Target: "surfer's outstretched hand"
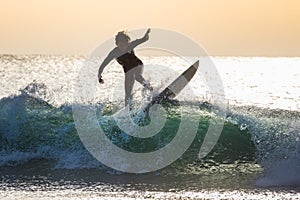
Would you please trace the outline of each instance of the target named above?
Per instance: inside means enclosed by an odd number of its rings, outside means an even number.
[[[148,41],[149,37],[149,34],[151,31],[150,27],[149,29],[148,27],[146,34],[145,32],[144,39],[145,37]]]
[[[98,80],[101,85],[102,83],[103,85],[104,81],[101,76],[100,76]]]

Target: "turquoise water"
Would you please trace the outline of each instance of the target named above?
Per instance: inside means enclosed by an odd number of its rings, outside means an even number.
[[[7,160],[2,159],[1,165],[10,165],[19,162],[24,162],[23,158],[13,157],[10,161],[9,156],[18,153],[30,156],[40,158],[56,160],[64,168],[73,168],[76,163],[79,156],[89,161],[78,165],[78,168],[91,168],[101,164],[91,157],[81,142],[76,129],[72,115],[72,108],[68,105],[63,105],[57,108],[41,100],[32,97],[25,94],[4,98],[0,102],[2,108],[1,125],[1,150],[3,156],[7,157]],[[168,144],[174,137],[179,126],[181,118],[180,113],[175,105],[167,108],[168,117],[163,129],[159,133],[152,137],[144,139],[130,136],[121,130],[116,123],[110,116],[109,109],[105,109],[103,115],[99,116],[99,123],[105,131],[106,136],[111,139],[115,145],[132,152],[147,152],[154,151]],[[214,151],[209,154],[202,162],[208,161],[220,164],[225,163],[252,162],[256,162],[255,146],[251,139],[251,134],[246,130],[241,131],[238,125],[226,122],[218,144],[214,147]],[[189,149],[175,166],[180,165],[183,169],[186,164],[195,162],[195,166],[200,162],[197,157],[201,145],[209,125],[210,116],[209,111],[204,111],[198,116],[191,116],[190,120],[200,119],[197,135]],[[75,163],[63,164],[64,156],[69,153],[73,154]],[[99,105],[99,110],[103,109],[103,106]],[[6,134],[7,130],[10,134]]]

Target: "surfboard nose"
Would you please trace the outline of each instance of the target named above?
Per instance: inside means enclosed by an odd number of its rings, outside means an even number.
[[[197,60],[192,66],[197,70],[199,66],[199,60]]]

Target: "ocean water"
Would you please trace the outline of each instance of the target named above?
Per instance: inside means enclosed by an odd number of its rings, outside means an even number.
[[[203,159],[199,159],[198,155],[211,119],[218,118],[213,110],[214,104],[211,100],[211,92],[203,79],[206,73],[196,75],[189,84],[189,88],[182,91],[176,99],[180,104],[172,102],[166,105],[167,122],[159,134],[147,139],[131,137],[122,132],[111,116],[122,107],[124,99],[123,82],[124,76],[121,67],[115,62],[108,66],[103,73],[105,84],[97,87],[91,103],[97,109],[97,119],[108,137],[115,145],[133,152],[148,152],[164,147],[173,139],[181,119],[179,108],[189,112],[189,105],[196,105],[199,111],[196,115],[190,116],[189,120],[196,118],[200,121],[196,136],[188,150],[177,160],[169,166],[154,172],[143,174],[133,174],[121,172],[107,167],[92,156],[82,143],[75,127],[72,110],[75,83],[86,59],[82,56],[10,55],[0,55],[0,65],[1,88],[0,93],[0,174],[1,180],[0,195],[2,199],[165,199],[300,199],[300,68],[300,58],[234,57],[211,57],[221,78],[227,104],[227,111],[223,130],[217,143],[211,152]],[[144,75],[154,87],[154,96],[190,65],[179,58],[167,56],[161,57],[141,57],[145,65]],[[134,89],[134,101],[138,103],[145,101],[141,86],[136,83]]]

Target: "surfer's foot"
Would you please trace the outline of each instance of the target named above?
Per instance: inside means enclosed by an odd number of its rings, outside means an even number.
[[[149,84],[151,83],[146,83],[142,85],[144,86],[143,91],[148,90],[152,92],[153,91],[153,87]]]

